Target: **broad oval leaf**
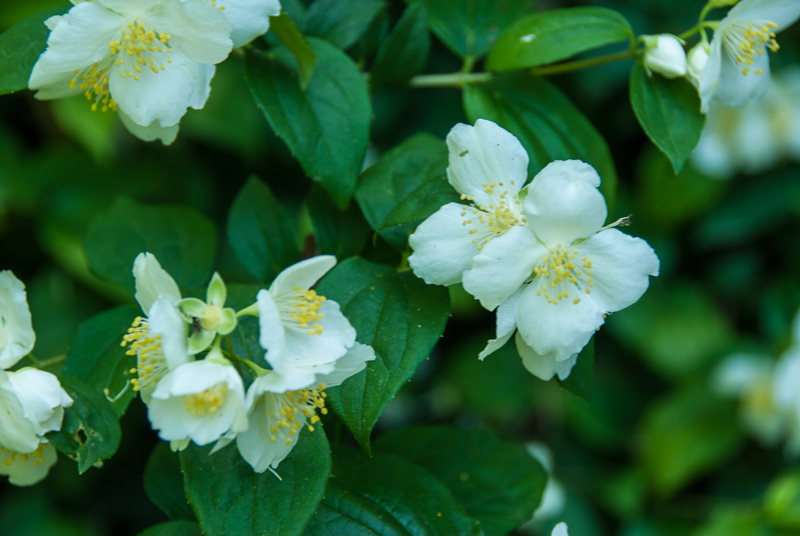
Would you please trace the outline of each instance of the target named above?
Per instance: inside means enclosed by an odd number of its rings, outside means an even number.
[[[602,179],[600,188],[612,214],[617,180],[615,168],[606,142],[590,122],[570,101],[560,90],[542,78],[520,73],[498,75],[489,82],[464,87],[464,105],[466,113],[472,123],[481,118],[492,120],[515,135],[525,148],[529,156],[529,173],[532,177],[553,160],[580,159],[594,166]]]
[[[316,0],[305,13],[303,28],[306,35],[321,37],[335,46],[343,50],[348,48],[352,45],[366,32],[373,20],[379,16],[387,7],[385,0],[349,0],[345,2],[338,0]]]
[[[188,502],[184,489],[179,455],[171,450],[167,442],[159,442],[150,454],[145,467],[143,478],[144,490],[149,500],[165,513],[170,520],[196,522],[196,518],[192,509]]]
[[[318,292],[339,304],[343,312],[356,330],[358,341],[373,346],[377,359],[368,363],[365,370],[347,380],[338,388],[328,389],[328,399],[332,407],[344,421],[362,447],[368,452],[370,448],[370,433],[382,411],[404,383],[412,377],[418,367],[427,357],[443,332],[449,313],[449,295],[445,287],[427,285],[408,271],[398,273],[391,267],[375,264],[360,258],[351,258],[341,263],[328,273],[318,286]]]
[[[127,349],[121,346],[122,339],[134,320],[142,312],[139,308],[131,306],[122,306],[99,314],[89,319],[81,325],[66,358],[64,369],[64,375],[80,380],[98,392],[108,391],[108,395],[113,399],[112,406],[119,417],[123,414],[136,393],[129,385],[129,370],[136,365],[135,359],[125,354]]]
[[[635,114],[644,131],[651,140],[669,159],[676,174],[680,172],[686,160],[692,153],[700,138],[705,122],[705,116],[700,113],[700,100],[697,92],[686,80],[680,79],[671,80],[658,75],[648,76],[640,65],[635,65],[631,73],[630,84],[630,101]]]
[[[78,464],[78,470],[80,475],[96,463],[111,457],[116,451],[120,443],[121,435],[117,414],[103,395],[81,381],[65,376],[60,379],[61,385],[73,400],[73,404],[65,410],[61,430],[47,435],[48,439],[59,451],[75,460]]]
[[[462,508],[443,484],[419,466],[392,455],[379,453],[370,458],[354,450],[343,449],[335,451],[333,473],[328,485],[324,498],[303,534],[309,536],[328,536],[332,534],[398,536],[477,536],[482,534],[479,522],[466,516]]]
[[[268,186],[256,177],[251,177],[237,195],[232,205],[228,216],[227,235],[232,249],[243,266],[260,281],[270,281],[283,269],[301,259],[294,228],[284,212],[281,203],[277,200]]]
[[[132,270],[135,257],[142,252],[150,252],[155,255],[164,269],[183,287],[204,287],[210,277],[215,256],[217,233],[214,222],[188,207],[143,205],[126,198],[120,198],[107,210],[97,214],[90,224],[85,240],[85,246],[90,268],[99,276],[119,284],[133,293],[134,285]]]
[[[539,504],[548,478],[542,467],[518,444],[502,441],[489,430],[467,430],[441,426],[398,429],[383,436],[375,442],[376,451],[393,454],[417,465],[428,471],[447,487],[469,516],[479,521],[482,529],[488,535],[504,536],[529,519]]]
[[[371,231],[356,203],[352,203],[345,211],[339,209],[325,190],[317,185],[312,185],[307,200],[309,212],[318,251],[322,254],[330,254],[342,259],[356,255],[360,252],[367,242]]]
[[[53,16],[62,14],[72,7],[69,3],[48,9],[27,18],[0,34],[0,95],[11,93],[28,88],[28,83],[32,69],[39,57],[46,50],[46,42],[50,32],[45,24],[45,20]]]
[[[303,429],[298,442],[289,456],[281,462],[277,470],[282,480],[269,472],[258,474],[241,457],[235,445],[231,445],[210,456],[211,446],[201,448],[193,445],[181,453],[185,490],[195,510],[204,534],[211,536],[251,536],[256,533],[283,536],[300,534],[321,501],[331,470],[330,448],[322,428],[318,428],[313,432]]]
[[[378,52],[370,72],[372,85],[401,85],[405,83],[412,77],[422,71],[427,63],[430,51],[430,35],[427,28],[427,12],[422,2],[417,2],[408,7],[392,31],[384,41]]]
[[[516,21],[505,30],[491,49],[487,61],[487,69],[493,71],[509,71],[544,65],[565,59],[582,52],[627,39],[633,39],[635,35],[628,21],[619,13],[609,9],[597,7],[578,7],[543,12],[526,16]]]
[[[247,50],[245,61],[245,78],[258,105],[264,113],[273,130],[283,139],[308,176],[320,181],[341,208],[346,208],[356,184],[357,177],[362,165],[367,145],[371,112],[366,82],[356,66],[348,56],[326,41],[316,38],[307,38],[316,59],[314,73],[304,91],[301,86],[291,53],[283,47],[271,50],[269,55],[253,50]]]
[[[285,46],[291,51],[295,58],[300,76],[302,90],[306,88],[313,72],[315,60],[314,53],[302,34],[298,29],[295,23],[287,13],[283,12],[279,15],[270,17],[270,30],[280,41]]]

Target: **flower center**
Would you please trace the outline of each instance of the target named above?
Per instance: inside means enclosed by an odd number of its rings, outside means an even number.
[[[754,62],[754,57],[765,53],[765,47],[775,53],[779,48],[774,31],[779,27],[774,22],[769,21],[761,23],[738,24],[736,30],[725,34],[728,53],[732,55],[736,63],[744,64],[742,74],[749,75],[750,67]],[[752,74],[763,74],[762,69],[755,69]]]
[[[503,190],[494,202],[487,207],[482,206],[476,207],[462,206],[461,217],[465,218],[461,225],[465,227],[472,225],[476,226],[469,230],[469,234],[474,235],[472,242],[479,251],[493,238],[504,233],[516,225],[526,223],[526,219],[521,214],[519,206],[521,202],[517,194],[512,194],[507,190]],[[504,182],[497,183],[483,183],[484,192],[493,196],[496,188],[504,188]],[[461,200],[473,201],[472,196],[461,194]],[[511,181],[512,186],[515,181]]]
[[[536,296],[543,296],[548,303],[554,304],[571,299],[570,292],[575,292],[575,296],[571,301],[576,305],[581,301],[580,292],[590,294],[594,283],[592,277],[592,260],[585,255],[576,260],[580,253],[577,248],[565,248],[560,243],[556,248],[550,249],[548,256],[543,256],[541,261],[534,269],[534,277],[532,283],[537,285]]]
[[[315,388],[308,388],[284,393],[278,407],[276,416],[275,411],[269,411],[269,417],[276,420],[270,426],[270,442],[277,442],[276,436],[286,433],[285,445],[290,446],[292,442],[291,438],[299,432],[308,419],[308,430],[314,432],[314,426],[320,419],[317,414],[317,410],[324,415],[328,412],[325,402],[326,392],[324,383]]]
[[[224,402],[224,396],[228,390],[227,384],[221,383],[203,391],[200,393],[184,396],[184,402],[188,411],[193,415],[202,415],[211,414],[221,407]]]
[[[168,56],[173,51],[168,42],[171,38],[170,34],[162,32],[158,33],[151,29],[146,29],[143,23],[132,21],[126,27],[121,28],[121,39],[109,41],[110,56],[114,59],[114,66],[121,67],[119,75],[123,78],[129,77],[139,81],[139,75],[144,69],[148,69],[154,73],[158,73],[166,68],[164,63],[171,63],[173,59]]]
[[[209,331],[216,331],[221,323],[222,317],[222,309],[215,305],[209,303],[203,310],[200,316],[200,324],[203,329]]]
[[[11,466],[16,460],[18,458],[25,462],[32,461],[35,467],[44,463],[43,444],[40,444],[34,452],[30,453],[24,454],[13,451],[0,446],[0,451],[6,453],[4,463],[5,466]]]
[[[130,369],[129,373],[138,375],[131,382],[135,391],[139,391],[143,388],[155,385],[168,370],[161,348],[160,335],[153,336],[149,331],[149,325],[146,319],[137,316],[121,343],[122,348],[130,344],[130,348],[126,351],[126,355],[137,355],[137,366]]]
[[[78,70],[73,71],[74,76],[70,81],[69,89],[73,91],[76,87],[84,91],[84,95],[88,101],[94,101],[91,106],[92,111],[97,111],[99,106],[101,111],[105,112],[109,110],[117,111],[117,104],[111,96],[108,87],[108,74],[106,69],[99,68],[99,63],[94,63],[91,67],[82,73]]]
[[[308,329],[308,334],[321,334],[325,328],[317,323],[324,318],[325,314],[319,312],[326,299],[324,296],[319,295],[313,290],[303,290],[296,286],[293,290],[298,294],[290,298],[290,308],[288,315],[290,319],[304,329]]]

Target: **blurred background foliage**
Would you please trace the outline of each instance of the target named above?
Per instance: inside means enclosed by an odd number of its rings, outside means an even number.
[[[441,343],[379,420],[375,437],[402,426],[431,422],[491,428],[506,440],[544,443],[552,453],[551,475],[563,488],[563,507],[528,524],[519,533],[547,534],[557,521],[566,521],[573,536],[623,535],[628,536],[740,536],[800,534],[800,476],[796,460],[786,459],[780,446],[763,448],[742,430],[736,401],[717,396],[711,386],[711,372],[727,356],[738,351],[777,356],[789,345],[791,321],[800,304],[800,166],[784,161],[765,172],[714,181],[688,166],[676,177],[667,159],[645,138],[630,108],[627,85],[630,61],[551,78],[607,139],[619,177],[616,207],[609,220],[633,213],[633,224],[626,232],[646,238],[661,258],[661,274],[638,304],[611,317],[596,338],[594,395],[589,405],[552,382],[544,383],[526,373],[511,344],[482,363],[475,358],[493,332],[493,317],[459,288],[451,288],[453,314]],[[186,114],[175,145],[145,144],[127,134],[114,115],[92,113],[81,98],[43,103],[24,92],[0,98],[0,269],[10,269],[26,283],[37,339],[35,354],[43,359],[65,353],[82,321],[109,307],[132,300],[120,287],[97,278],[89,270],[82,245],[92,219],[122,196],[142,203],[190,206],[216,222],[220,231],[216,265],[227,282],[251,283],[256,281],[236,260],[223,230],[232,201],[251,175],[260,176],[270,187],[299,231],[297,238],[307,254],[315,252],[309,206],[331,205],[321,188],[307,201],[312,185],[256,107],[242,79],[242,60],[235,55],[218,67],[206,108]],[[146,498],[141,477],[147,458],[159,440],[149,427],[143,405],[136,400],[123,419],[123,440],[119,452],[102,467],[78,477],[74,464],[63,458],[43,483],[23,490],[0,482],[0,523],[3,535],[131,535],[167,518]],[[374,92],[370,155],[379,156],[417,131],[443,138],[456,122],[466,122],[459,89],[381,88]],[[612,0],[586,3],[617,9],[629,19],[637,33],[680,32],[694,24],[700,4],[689,0]],[[0,6],[0,30],[60,1],[28,0]],[[781,35],[781,52],[771,57],[774,72],[800,61],[800,29],[797,25]],[[395,263],[397,258],[380,238],[365,234],[351,249],[374,260]],[[459,61],[435,38],[425,73],[444,73],[460,69]],[[394,0],[371,39],[380,38],[397,21],[405,5]],[[356,62],[369,69],[369,35],[348,50]],[[541,0],[536,7],[543,10],[579,4]]]

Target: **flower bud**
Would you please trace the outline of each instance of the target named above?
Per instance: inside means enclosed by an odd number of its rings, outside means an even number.
[[[687,65],[688,77],[695,85],[699,84],[700,77],[709,57],[709,45],[704,43],[700,43],[689,51],[687,59],[688,59]]]
[[[687,62],[685,53],[682,44],[675,36],[665,34],[654,36],[643,36],[643,42],[645,46],[644,59],[644,63],[645,69],[649,72],[656,72],[668,78],[673,78],[685,76],[687,71]]]

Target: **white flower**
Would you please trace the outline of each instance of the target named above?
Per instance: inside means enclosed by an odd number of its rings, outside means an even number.
[[[339,385],[346,379],[364,369],[367,361],[375,360],[374,349],[356,342],[346,353],[332,363],[329,372],[315,375],[308,384],[298,388],[294,381],[287,382],[287,378],[276,371],[270,371],[256,379],[248,390],[246,400],[248,411],[249,428],[236,437],[237,446],[243,458],[259,473],[264,472],[269,467],[277,468],[280,462],[286,458],[296,443],[303,426],[308,426],[310,431],[314,431],[314,425],[320,420],[316,412],[327,413],[325,406],[325,388]]]
[[[297,263],[281,272],[273,282],[268,290],[261,290],[257,296],[260,331],[260,344],[267,352],[265,359],[283,378],[287,389],[299,389],[311,385],[316,374],[325,374],[333,371],[336,360],[342,357],[355,342],[356,332],[340,310],[339,305],[309,289],[337,262],[334,256],[318,256]]]
[[[708,111],[711,102],[716,101],[729,106],[740,106],[751,100],[758,98],[765,90],[769,82],[769,62],[767,50],[778,51],[775,34],[794,23],[800,15],[800,2],[793,0],[743,0],[732,8],[716,29],[711,44],[710,54],[700,77],[699,89],[702,113]]]
[[[682,44],[675,36],[667,34],[661,35],[650,35],[642,37],[645,47],[643,63],[648,72],[652,71],[660,74],[667,78],[675,78],[685,76],[687,72],[687,61],[685,52]]]
[[[602,324],[607,313],[618,311],[636,302],[649,286],[648,276],[658,275],[659,262],[653,250],[643,240],[626,235],[615,229],[602,227],[607,215],[605,202],[598,189],[600,178],[592,167],[579,160],[553,162],[543,169],[528,186],[523,211],[528,224],[513,229],[488,243],[473,260],[471,268],[464,273],[464,288],[490,310],[500,305],[497,314],[497,338],[491,341],[480,355],[481,360],[506,343],[517,328],[516,343],[526,369],[546,381],[556,374],[562,379],[567,377],[579,353]]]
[[[244,400],[244,390],[241,378],[233,366],[226,360],[216,357],[184,364],[171,371],[157,384],[148,407],[148,415],[154,429],[159,430],[159,436],[166,441],[183,442],[184,447],[190,439],[199,445],[205,445],[224,437],[232,437],[247,428]]]
[[[72,400],[60,385],[57,378],[50,373],[30,368],[24,368],[14,372],[0,371],[0,474],[9,475],[11,484],[20,485],[31,485],[44,478],[55,461],[56,456],[53,448],[44,437],[48,432],[60,430],[65,408],[72,404]]]
[[[696,87],[699,87],[700,79],[701,76],[709,57],[710,50],[710,46],[706,43],[701,42],[691,49],[687,56],[687,77],[692,84]]]
[[[169,372],[190,360],[187,345],[187,325],[175,304],[181,297],[177,284],[167,272],[163,270],[155,257],[149,253],[142,253],[135,259],[133,271],[136,291],[135,296],[146,316],[136,318],[124,339],[122,345],[131,345],[126,354],[137,356],[136,367],[129,371],[137,377],[131,380],[135,390],[139,391],[144,402],[148,404],[157,383]]]
[[[126,126],[136,125],[130,131],[146,140],[160,138],[167,144],[176,136],[178,123],[189,107],[201,109],[208,97],[216,63],[223,61],[231,50],[230,25],[222,12],[207,2],[172,0],[96,0],[79,2],[64,15],[50,18],[46,23],[51,30],[45,52],[40,56],[31,73],[29,85],[39,99],[63,98],[82,94],[91,102],[93,110],[118,110]]]
[[[568,528],[566,524],[567,523],[561,522],[556,525],[553,530],[551,536],[569,536],[568,533]]]
[[[449,165],[447,169],[448,180],[466,203],[448,203],[423,222],[409,238],[409,243],[414,253],[407,259],[415,274],[429,284],[450,285],[462,281],[462,274],[470,268],[473,259],[492,239],[503,235],[525,223],[519,193],[527,179],[528,156],[521,144],[514,136],[491,121],[479,119],[474,126],[458,124],[448,134]]]
[[[31,316],[27,301],[24,284],[9,271],[0,271],[0,368],[5,369],[10,368],[31,351],[35,342],[35,334],[32,327]]]
[[[192,332],[189,339],[189,353],[197,354],[210,346],[218,334],[224,336],[232,332],[237,325],[236,312],[231,308],[223,308],[227,298],[227,290],[223,280],[216,271],[207,289],[206,303],[196,298],[186,298],[178,302],[177,306],[191,326]]]
[[[227,18],[232,28],[231,37],[234,47],[239,47],[248,43],[257,37],[266,33],[269,28],[269,17],[280,15],[281,7],[279,0],[204,0],[210,1],[211,5],[220,9]],[[186,1],[196,1],[194,0],[182,0]]]

